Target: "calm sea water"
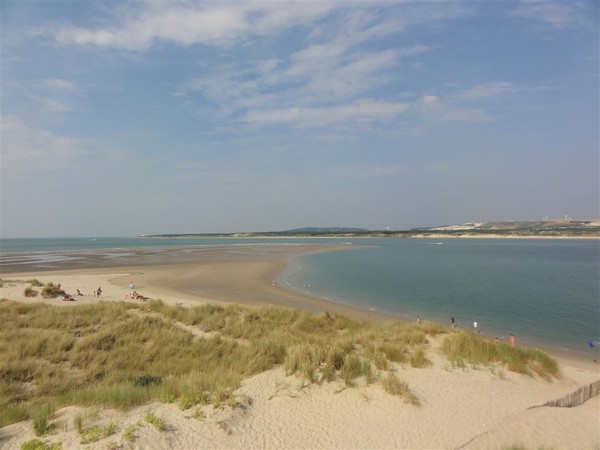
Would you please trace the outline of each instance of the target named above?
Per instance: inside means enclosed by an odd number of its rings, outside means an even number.
[[[434,242],[429,239],[382,239],[366,241],[372,246],[349,251],[314,254],[296,258],[284,279],[291,285],[328,300],[348,303],[365,308],[393,313],[410,320],[415,320],[416,316],[449,324],[452,316],[460,327],[469,328],[477,321],[479,330],[487,336],[506,340],[512,332],[522,342],[543,346],[573,350],[583,353],[594,352],[586,346],[589,339],[600,340],[600,296],[599,277],[600,243],[596,240],[535,240],[447,239]]]
[[[412,321],[418,315],[425,319],[449,323],[452,315],[460,327],[470,328],[475,320],[481,332],[490,337],[505,339],[512,332],[519,341],[536,345],[572,350],[586,354],[598,350],[587,348],[589,339],[600,341],[600,242],[596,240],[566,240],[450,239],[435,241],[428,239],[363,239],[351,239],[353,245],[344,245],[344,251],[311,254],[292,259],[288,270],[278,278],[290,288],[333,301],[390,313]],[[278,243],[293,244],[311,243],[332,244],[345,244],[348,239],[212,239],[78,238],[74,239],[18,239],[0,240],[0,252],[54,252],[77,250],[200,245],[254,245]]]

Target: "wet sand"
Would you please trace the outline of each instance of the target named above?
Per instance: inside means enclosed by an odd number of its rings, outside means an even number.
[[[303,293],[285,289],[276,277],[286,268],[291,257],[309,253],[327,251],[344,251],[344,246],[278,244],[242,245],[170,247],[135,249],[18,254],[0,255],[0,279],[27,279],[36,278],[44,282],[61,283],[66,292],[75,296],[76,288],[89,295],[77,298],[80,302],[90,300],[93,291],[104,282],[102,299],[123,300],[128,292],[129,283],[134,282],[139,293],[147,297],[188,305],[210,302],[235,303],[250,305],[261,305],[270,304],[301,309],[313,312],[329,311],[365,320],[389,321],[398,319],[385,314],[336,303],[324,301]],[[8,297],[17,300],[25,300],[23,296],[16,290]],[[108,294],[105,283],[110,283],[120,290]],[[95,282],[88,279],[93,275],[102,276]],[[69,283],[65,282],[66,277],[73,280]]]

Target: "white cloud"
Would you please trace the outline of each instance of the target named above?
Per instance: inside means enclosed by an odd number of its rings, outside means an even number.
[[[533,20],[541,24],[547,25],[556,28],[578,28],[582,27],[587,28],[591,26],[591,21],[585,11],[586,7],[584,3],[577,1],[557,1],[535,0],[530,0],[521,2],[510,14],[513,16]],[[597,3],[592,12],[597,16]]]
[[[148,2],[134,3],[134,7],[122,7],[115,10],[116,19],[121,23],[114,26],[92,29],[73,26],[62,26],[55,30],[54,35],[58,43],[67,44],[107,46],[135,50],[144,50],[160,41],[186,46],[196,44],[227,46],[251,36],[266,36],[284,29],[312,22],[328,13],[335,7],[335,3],[325,2],[297,2],[271,1],[269,2],[247,2],[243,3],[215,2]]]

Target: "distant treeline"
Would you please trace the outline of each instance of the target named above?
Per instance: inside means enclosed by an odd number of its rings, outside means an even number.
[[[600,237],[600,226],[595,225],[599,222],[585,221],[528,221],[516,222],[489,222],[468,227],[457,226],[455,230],[451,227],[419,228],[407,230],[370,230],[358,228],[323,228],[311,227],[280,231],[227,233],[199,233],[146,235],[143,237],[174,238],[241,237],[245,238],[260,237],[393,237],[400,238],[437,236],[458,237],[465,236],[548,237]]]

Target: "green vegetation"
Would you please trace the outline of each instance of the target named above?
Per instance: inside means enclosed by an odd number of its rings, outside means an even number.
[[[49,404],[45,404],[40,407],[38,407],[32,418],[32,425],[36,436],[42,436],[48,432],[51,429],[49,420],[54,412],[54,407]]]
[[[24,442],[20,447],[21,450],[61,450],[62,446],[60,443],[49,444],[41,441],[37,439],[34,439]]]
[[[476,334],[466,331],[458,331],[445,337],[441,348],[455,367],[465,367],[465,361],[473,365],[503,365],[510,371],[525,374],[536,374],[545,379],[559,376],[559,367],[556,361],[541,351],[527,348],[513,347],[507,344],[486,340]]]
[[[94,425],[80,431],[80,444],[87,444],[91,443],[96,442],[101,439],[109,436],[115,434],[118,428],[116,424],[112,422],[104,426],[98,425]]]
[[[50,282],[43,287],[42,292],[42,296],[45,298],[53,298],[66,294],[57,286]]]
[[[161,418],[157,417],[153,412],[149,411],[145,414],[144,420],[148,423],[152,424],[153,425],[160,431],[165,431],[166,429],[166,425],[165,421]]]
[[[137,437],[135,432],[143,425],[139,422],[137,423],[128,425],[123,431],[122,435],[125,440],[130,443],[134,442]]]
[[[58,408],[70,405],[110,407],[122,409],[155,401],[176,403],[184,410],[211,404],[216,408],[236,404],[233,394],[243,379],[281,365],[288,375],[295,375],[310,383],[321,383],[342,379],[348,387],[360,383],[374,383],[384,376],[378,371],[390,371],[393,363],[424,367],[431,363],[427,360],[428,337],[449,332],[443,326],[427,322],[421,325],[402,322],[374,324],[327,313],[316,314],[273,306],[254,308],[232,305],[227,306],[205,305],[189,308],[180,308],[153,301],[142,304],[119,302],[100,302],[63,308],[45,304],[31,304],[0,300],[0,427],[29,418],[33,419],[36,432],[42,435],[48,431],[51,414]],[[476,339],[478,347],[495,346],[505,349],[495,361],[519,372],[535,372],[546,378],[557,373],[556,363],[540,352],[516,349],[487,342],[471,333],[452,333],[443,345],[451,361],[470,360],[475,357],[463,350],[468,346],[459,339]],[[528,362],[522,367],[514,355],[526,355]],[[84,429],[82,418],[74,424],[80,432]],[[485,362],[473,359],[473,363]]]
[[[28,287],[24,289],[24,296],[29,298],[32,297],[36,297],[38,294],[38,292],[34,289],[32,287]]]

